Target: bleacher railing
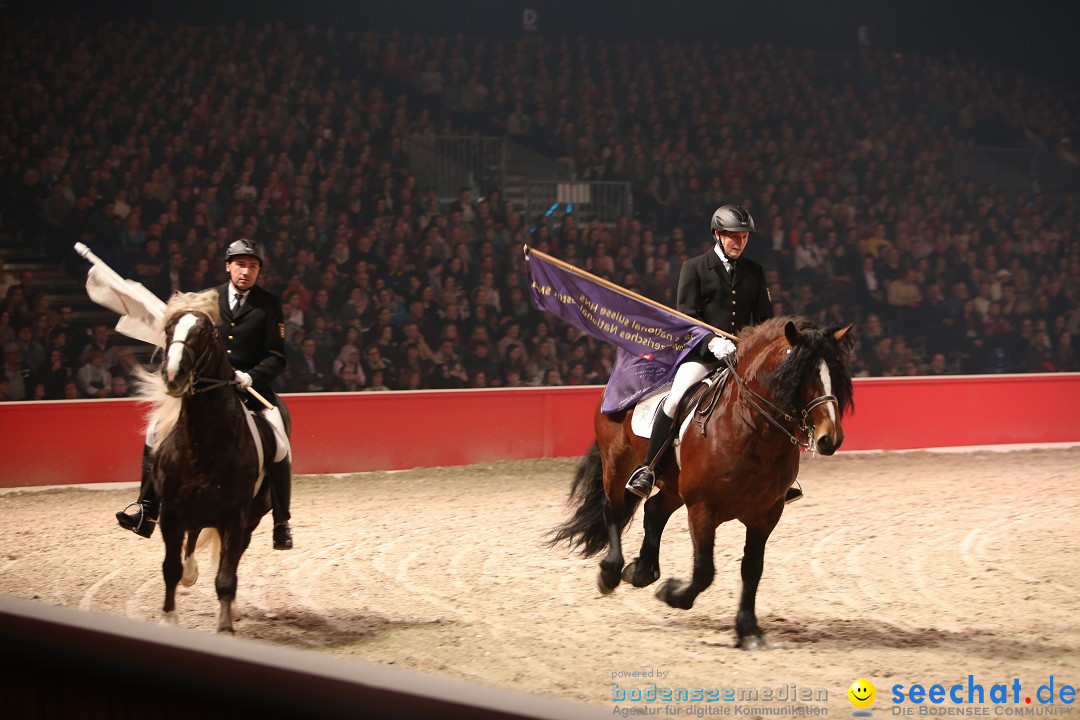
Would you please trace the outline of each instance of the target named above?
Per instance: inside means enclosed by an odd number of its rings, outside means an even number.
[[[1036,186],[1034,150],[1029,148],[1008,149],[977,147],[959,149],[953,152],[953,174],[956,179],[975,182],[979,187],[993,182],[1001,191],[1011,193],[1031,193]]]
[[[977,147],[954,150],[952,167],[954,178],[972,181],[981,187],[993,182],[1001,191],[1013,194],[1025,194],[1040,193],[1063,194],[1080,192],[1080,164],[1076,158],[1055,148],[999,148]]]
[[[607,224],[613,224],[622,216],[633,217],[633,196],[631,184],[627,182],[589,181],[531,181],[526,184],[525,214],[527,218],[534,219],[540,215],[547,214],[557,209],[572,213],[582,222],[595,220]]]
[[[453,136],[416,134],[408,136],[402,145],[409,156],[410,168],[422,186],[434,187],[439,199],[456,199],[461,189],[467,187],[482,195],[495,189],[502,189],[506,172],[506,148],[502,138],[489,136]]]

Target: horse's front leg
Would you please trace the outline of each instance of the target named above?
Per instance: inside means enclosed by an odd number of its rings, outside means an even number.
[[[244,539],[245,521],[243,517],[230,518],[228,525],[221,529],[221,547],[218,571],[215,580],[215,589],[219,600],[218,631],[233,633],[233,605],[236,596],[238,564],[244,548]]]
[[[661,492],[648,499],[644,507],[644,536],[638,557],[626,565],[622,572],[622,579],[638,587],[644,587],[658,580],[660,576],[659,552],[662,533],[672,513],[684,504],[680,497],[665,494]]]
[[[181,558],[181,549],[183,542],[183,532],[178,523],[171,518],[162,513],[159,523],[165,546],[165,557],[162,564],[162,568],[165,585],[165,596],[163,608],[164,620],[175,625],[178,621],[175,598],[177,585],[181,578],[183,571],[183,564]]]
[[[776,518],[771,518],[763,525],[747,527],[743,558],[741,564],[742,588],[736,622],[737,646],[745,650],[765,649],[767,646],[764,635],[758,624],[755,611],[757,590],[763,571],[764,551],[766,543],[779,518],[779,514],[775,512]],[[782,500],[779,509],[782,511]]]
[[[697,596],[711,584],[715,575],[714,556],[715,530],[719,523],[715,520],[715,515],[703,502],[688,506],[688,518],[694,553],[693,573],[690,582],[670,578],[657,589],[656,596],[671,606],[680,609],[690,609],[695,601]]]

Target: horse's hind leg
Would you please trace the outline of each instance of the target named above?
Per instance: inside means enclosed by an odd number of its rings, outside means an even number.
[[[609,536],[608,551],[600,563],[600,571],[597,577],[597,585],[600,592],[606,595],[614,591],[621,579],[621,572],[624,561],[621,543],[621,536],[624,525],[623,518],[628,510],[624,504],[614,505],[606,498],[603,505],[603,520]]]
[[[684,503],[680,497],[659,493],[646,500],[644,507],[644,535],[639,556],[625,566],[622,572],[622,579],[638,587],[645,587],[660,578],[659,554],[660,542],[663,531],[672,513]]]
[[[658,588],[656,595],[670,606],[681,609],[690,609],[695,601],[697,596],[711,584],[715,575],[715,568],[713,555],[717,523],[713,514],[702,502],[688,507],[689,524],[694,551],[693,576],[689,582],[670,578]]]
[[[218,572],[215,579],[215,587],[219,601],[218,632],[233,632],[233,605],[236,596],[238,564],[243,551],[243,521],[232,521],[228,527],[221,530],[221,548]]]
[[[183,530],[178,528],[174,522],[163,516],[159,522],[166,549],[164,560],[162,564],[163,576],[165,584],[165,597],[163,609],[164,620],[173,624],[178,622],[175,599],[176,587],[180,580],[183,570],[183,565],[181,559],[181,548],[183,541]]]

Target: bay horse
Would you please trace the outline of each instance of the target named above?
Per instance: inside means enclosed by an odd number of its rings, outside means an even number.
[[[743,330],[729,380],[703,425],[691,421],[680,442],[681,469],[672,450],[665,453],[655,467],[658,492],[644,503],[644,537],[638,557],[624,566],[621,539],[640,498],[624,490],[628,476],[640,464],[648,442],[631,431],[632,409],[604,415],[597,406],[594,419],[596,441],[578,466],[568,499],[573,514],[551,534],[551,546],[565,541],[587,558],[607,549],[596,581],[602,594],[611,593],[622,579],[641,588],[660,578],[659,551],[661,535],[670,515],[685,503],[693,546],[693,571],[691,580],[666,579],[655,594],[673,608],[690,609],[698,595],[712,583],[715,573],[713,553],[716,527],[736,518],[747,527],[741,567],[742,589],[735,625],[738,647],[750,650],[767,646],[755,613],[756,593],[763,569],[764,548],[785,507],[785,493],[797,478],[801,449],[832,455],[843,442],[842,416],[853,408],[850,364],[851,326],[820,329],[804,319],[780,316]]]
[[[234,387],[234,374],[217,328],[219,317],[217,290],[198,293],[176,293],[166,306],[162,324],[166,335],[165,356],[159,372],[141,372],[139,395],[153,404],[148,423],[153,437],[150,478],[160,499],[159,523],[166,550],[162,567],[165,585],[164,615],[167,621],[177,622],[175,595],[179,580],[190,586],[198,576],[193,554],[201,530],[215,528],[220,538],[219,563],[214,585],[219,601],[218,632],[233,632],[233,604],[236,596],[238,563],[263,515],[270,510],[268,483],[262,482],[274,450],[273,431],[262,417],[248,414]],[[261,441],[257,445],[250,427],[253,421]]]

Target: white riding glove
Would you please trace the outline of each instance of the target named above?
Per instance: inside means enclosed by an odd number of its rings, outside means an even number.
[[[235,382],[241,389],[245,389],[251,387],[253,383],[252,378],[246,371],[235,370]]]
[[[718,360],[722,360],[729,355],[736,351],[736,346],[731,341],[721,336],[717,336],[708,342],[708,350],[713,353]]]

